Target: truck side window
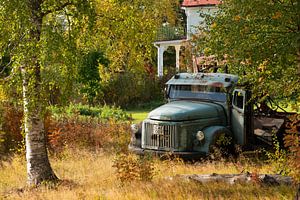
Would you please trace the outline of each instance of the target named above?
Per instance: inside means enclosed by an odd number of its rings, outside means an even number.
[[[233,104],[237,107],[241,109],[243,109],[244,96],[243,95],[241,92],[235,91],[234,93],[234,97]]]

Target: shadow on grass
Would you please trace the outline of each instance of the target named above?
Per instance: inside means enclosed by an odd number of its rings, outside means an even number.
[[[44,182],[41,184],[37,186],[26,186],[19,188],[13,188],[8,191],[4,192],[1,196],[5,199],[6,198],[10,198],[14,199],[14,196],[22,197],[23,194],[28,193],[38,193],[43,191],[47,191],[51,190],[55,191],[60,190],[73,190],[77,188],[81,187],[81,185],[77,183],[72,180],[64,179],[66,180],[60,180],[53,182]]]

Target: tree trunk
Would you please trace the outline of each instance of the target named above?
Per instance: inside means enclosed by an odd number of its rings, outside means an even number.
[[[23,93],[24,115],[25,138],[26,140],[26,155],[27,165],[28,185],[37,185],[45,181],[53,181],[58,180],[52,169],[49,162],[48,157],[46,146],[46,140],[44,130],[43,111],[43,107],[42,102],[40,96],[40,84],[36,81],[39,79],[38,74],[32,73],[32,71],[27,68],[22,68],[23,82]],[[35,82],[34,87],[30,84]]]
[[[44,131],[44,105],[41,96],[42,91],[41,88],[41,80],[38,50],[38,45],[41,33],[43,16],[41,10],[42,0],[31,0],[27,2],[31,12],[31,25],[29,41],[30,47],[31,49],[26,53],[24,64],[21,69],[22,72],[23,86],[24,121],[26,145],[27,175],[28,175],[28,185],[37,185],[43,182],[54,181],[58,179],[54,173],[49,163],[46,145],[46,139]]]
[[[258,183],[264,185],[291,185],[293,184],[293,180],[291,177],[287,176],[283,176],[275,174],[257,174],[253,173],[253,174],[249,173],[243,174],[217,174],[213,173],[215,174],[191,174],[177,175],[177,177],[189,180],[192,180],[200,183],[217,182],[222,182],[230,184],[243,183]]]

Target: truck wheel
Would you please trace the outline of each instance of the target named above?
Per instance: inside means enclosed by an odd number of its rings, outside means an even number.
[[[235,151],[234,146],[233,137],[232,139],[231,132],[227,129],[221,129],[217,131],[216,131],[213,142],[211,143],[210,148],[210,153],[211,157],[221,157],[225,158],[230,156],[234,154]]]

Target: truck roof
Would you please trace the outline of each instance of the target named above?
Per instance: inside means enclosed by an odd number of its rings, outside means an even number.
[[[226,88],[236,84],[238,80],[238,76],[236,75],[221,73],[180,73],[175,75],[165,84],[170,85],[208,85],[218,87],[224,87]]]

